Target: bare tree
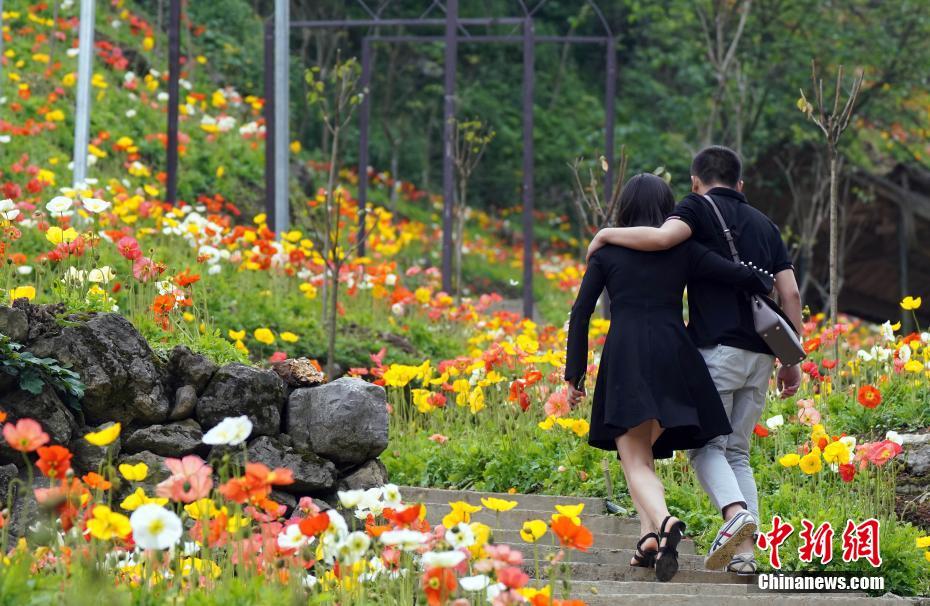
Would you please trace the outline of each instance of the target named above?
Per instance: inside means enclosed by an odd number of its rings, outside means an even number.
[[[344,192],[336,190],[336,180],[339,170],[341,151],[341,138],[365,92],[357,89],[361,68],[354,57],[342,62],[338,60],[327,73],[326,79],[321,78],[322,70],[317,66],[306,71],[306,81],[308,85],[308,103],[317,107],[326,130],[329,134],[329,145],[328,149],[330,162],[322,221],[322,233],[317,231],[316,238],[324,263],[323,316],[328,336],[327,361],[327,376],[334,377],[335,348],[338,302],[339,271],[357,250],[358,242],[353,246],[343,246],[340,219],[345,198]]]
[[[791,200],[791,208],[785,224],[794,232],[797,239],[797,246],[792,253],[794,265],[801,269],[800,288],[802,300],[806,300],[807,291],[817,277],[813,263],[814,252],[822,226],[827,217],[829,184],[823,156],[815,153],[812,164],[808,164],[805,158],[802,166],[798,165],[799,154],[791,154],[789,160],[785,161],[777,156],[775,160],[783,174]]]
[[[496,133],[488,125],[477,119],[455,122],[453,145],[453,158],[456,174],[456,197],[453,208],[454,233],[455,289],[457,299],[461,296],[462,286],[462,263],[465,225],[469,208],[467,202],[468,182]]]
[[[841,160],[838,147],[842,134],[848,127],[863,81],[863,70],[858,70],[846,95],[845,105],[842,101],[844,68],[841,64],[838,68],[832,109],[824,99],[823,80],[818,78],[816,65],[812,60],[812,82],[816,107],[806,98],[803,89],[797,106],[819,127],[824,136],[830,177],[829,210],[830,241],[829,246],[829,307],[831,322],[835,324],[838,312],[838,297],[840,285],[839,266],[839,172]]]
[[[585,235],[589,235],[603,227],[616,226],[619,213],[619,201],[628,163],[628,159],[625,146],[621,146],[617,167],[615,183],[606,184],[596,169],[589,165],[585,168],[585,160],[579,157],[569,166],[573,174],[574,195],[572,199]],[[608,167],[606,159],[602,156],[599,160],[601,172],[606,174]],[[584,185],[582,174],[586,169],[587,186]],[[600,188],[604,189],[603,193],[599,193]]]
[[[706,43],[708,61],[713,70],[716,85],[711,100],[711,105],[704,131],[703,139],[704,145],[710,145],[714,141],[716,129],[728,97],[731,99],[731,103],[740,113],[745,102],[746,88],[746,79],[739,66],[737,52],[752,5],[752,0],[743,0],[739,2],[724,0],[710,0],[710,2],[695,2],[695,9]],[[737,125],[734,147],[737,153],[741,153],[742,137],[742,127]],[[735,99],[730,95],[731,81],[736,81],[737,91]],[[737,123],[742,122],[742,115],[735,116]]]

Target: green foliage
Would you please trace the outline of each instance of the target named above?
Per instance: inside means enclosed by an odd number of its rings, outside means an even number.
[[[80,400],[83,396],[85,387],[78,374],[64,367],[54,358],[40,358],[27,351],[22,351],[23,346],[10,340],[7,336],[0,334],[0,372],[16,377],[20,388],[34,395],[41,394],[46,385],[55,390],[72,410],[80,412]]]

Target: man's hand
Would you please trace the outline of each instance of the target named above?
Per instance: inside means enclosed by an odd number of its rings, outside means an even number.
[[[605,245],[605,243],[600,237],[602,233],[600,230],[593,238],[589,245],[586,255],[586,263],[590,261],[591,256],[599,249]]]
[[[579,390],[569,381],[566,380],[567,400],[571,408],[574,409],[586,395],[585,389]]]
[[[777,387],[779,390],[781,399],[785,399],[796,394],[801,384],[801,370],[800,365],[795,365],[791,366],[782,366],[779,370],[777,376]]]

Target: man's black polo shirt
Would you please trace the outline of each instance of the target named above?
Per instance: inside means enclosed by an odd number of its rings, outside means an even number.
[[[748,299],[744,293],[731,286],[716,282],[697,280],[688,283],[689,317],[688,330],[696,345],[702,348],[721,344],[755,352],[771,354],[770,350],[755,331]],[[744,195],[732,189],[719,187],[711,189],[708,193],[714,200],[731,230],[741,259],[774,274],[793,267],[778,228],[766,215],[749,205]],[[692,238],[729,259],[731,255],[718,220],[707,200],[698,194],[691,193],[677,205],[672,216],[685,222],[692,230]]]

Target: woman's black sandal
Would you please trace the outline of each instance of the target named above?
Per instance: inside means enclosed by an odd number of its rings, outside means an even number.
[[[656,557],[659,551],[655,550],[644,551],[641,546],[651,538],[655,539],[658,544],[659,538],[657,534],[650,532],[640,538],[636,545],[636,549],[633,555],[633,559],[637,562],[635,564],[631,564],[632,567],[653,568],[655,565]]]
[[[660,539],[658,554],[655,563],[657,581],[666,582],[672,579],[679,569],[677,546],[681,540],[686,527],[684,523],[680,520],[673,524],[670,529],[666,530],[666,525],[673,516],[668,516],[662,522],[659,535]],[[663,545],[662,540],[665,541]]]

